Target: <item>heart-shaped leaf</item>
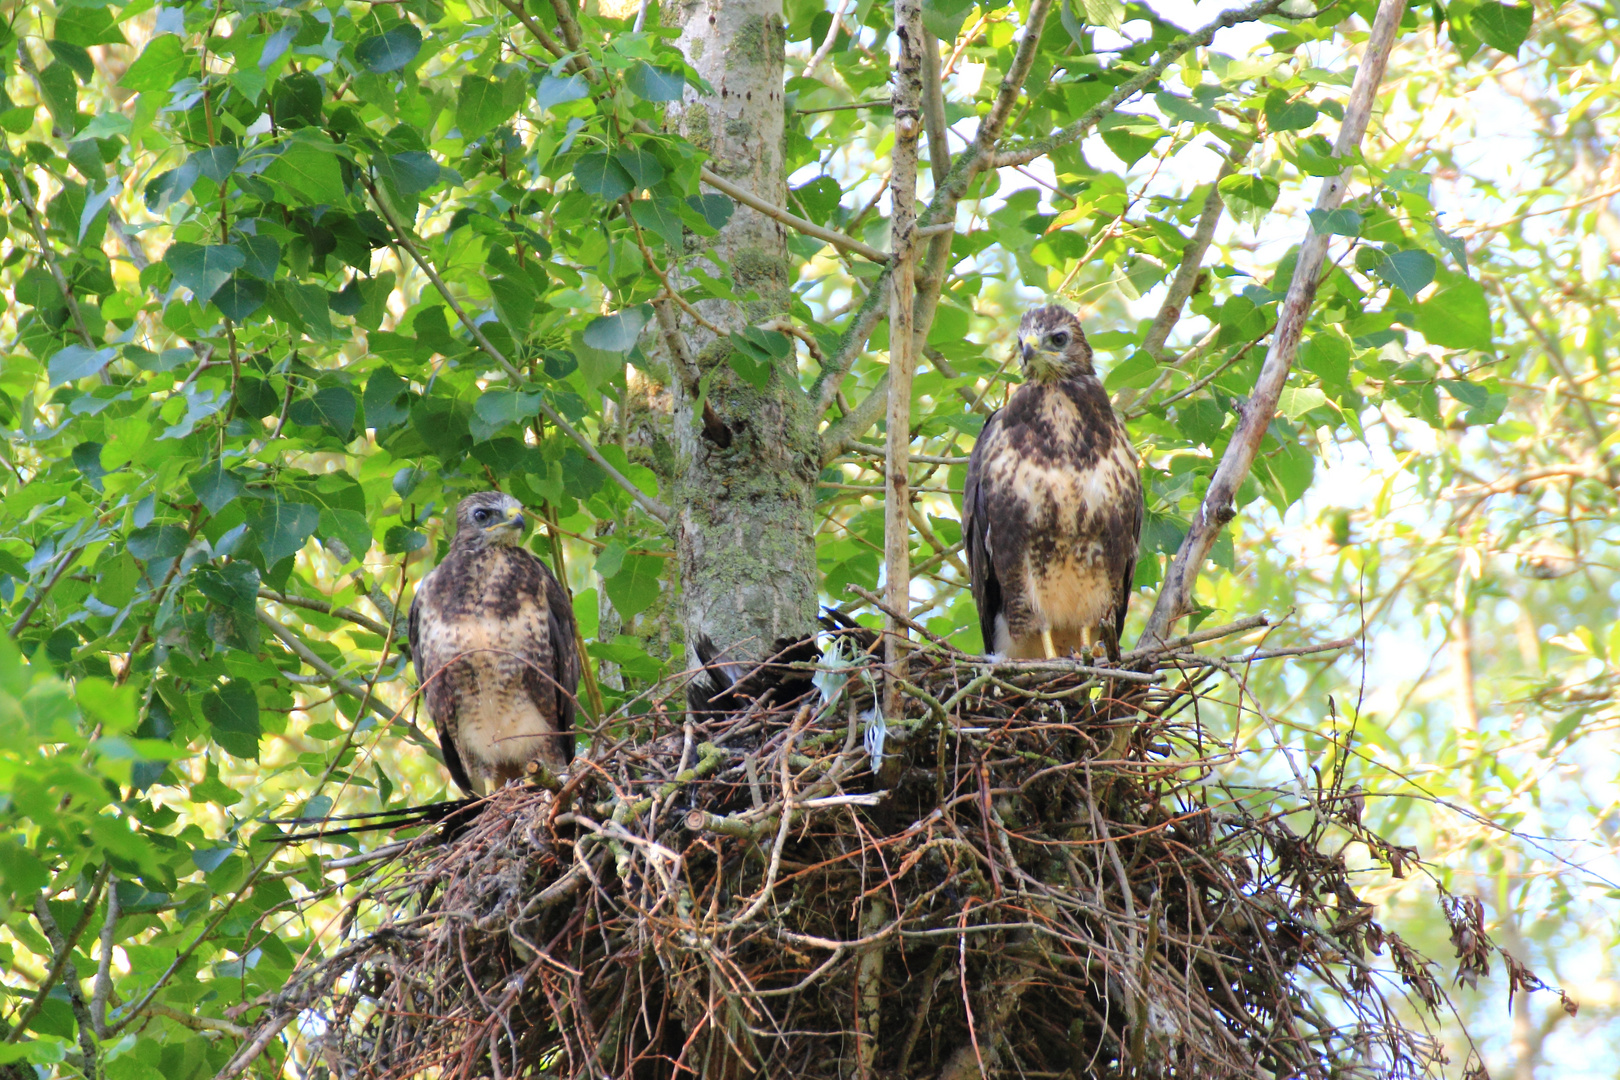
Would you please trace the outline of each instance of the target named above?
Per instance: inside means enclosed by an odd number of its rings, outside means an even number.
[[[355,48],[355,57],[373,73],[385,73],[399,70],[407,66],[419,54],[423,41],[422,33],[416,26],[408,22],[402,22],[385,33],[368,37],[359,42]]]
[[[164,261],[169,267],[177,283],[191,290],[197,299],[206,301],[220,289],[236,270],[245,265],[246,258],[243,252],[233,244],[203,246],[188,242],[180,241],[170,245],[164,256]]]

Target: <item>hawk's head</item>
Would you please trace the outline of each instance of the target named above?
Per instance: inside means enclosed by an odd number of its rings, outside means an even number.
[[[1018,327],[1018,344],[1026,377],[1038,382],[1049,382],[1093,374],[1092,352],[1077,317],[1065,308],[1057,305],[1047,305],[1026,312]]]
[[[477,493],[464,499],[457,506],[455,544],[460,547],[514,546],[520,543],[525,524],[522,505],[512,496],[496,491]]]

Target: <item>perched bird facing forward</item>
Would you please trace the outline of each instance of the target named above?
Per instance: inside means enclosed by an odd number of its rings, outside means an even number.
[[[469,496],[457,506],[455,538],[444,560],[420,581],[409,613],[409,640],[416,673],[450,773],[459,786],[475,796],[524,775],[527,762],[537,759],[560,771],[573,759],[573,723],[580,666],[573,612],[564,589],[543,562],[520,545],[525,523],[521,505],[509,495],[492,491]]]
[[[1132,585],[1143,516],[1143,498],[1137,462],[1129,438],[1092,366],[1092,352],[1076,316],[1051,304],[1025,313],[1017,337],[1026,380],[986,422],[971,456],[966,477],[963,526],[972,584],[986,650],[1007,658],[1051,658],[1103,644],[1116,659]]]

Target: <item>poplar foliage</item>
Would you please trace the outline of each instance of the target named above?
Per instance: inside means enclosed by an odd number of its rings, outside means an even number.
[[[579,48],[549,3],[88,2],[13,6],[1,26],[0,421],[0,717],[0,964],[7,970],[0,1062],[124,1080],[213,1076],[231,1057],[255,1000],[282,987],[299,960],[335,947],[346,879],[310,852],[256,841],[263,818],[401,807],[446,794],[436,746],[415,714],[401,618],[415,582],[446,548],[443,514],[461,496],[499,483],[547,522],[533,543],[569,584],[594,673],[581,690],[589,722],[629,723],[686,663],[671,529],[645,508],[673,504],[667,379],[649,343],[657,303],[750,300],[707,246],[736,205],[699,179],[704,147],[662,129],[667,103],[708,93],[653,6],[572,10]],[[1590,923],[1613,945],[1615,797],[1615,387],[1605,346],[1615,325],[1616,151],[1606,23],[1590,10],[1454,0],[1409,11],[1362,157],[1334,159],[1330,149],[1373,4],[1253,4],[1209,43],[1136,2],[1060,0],[999,147],[1028,161],[984,172],[963,195],[912,395],[914,617],[965,650],[981,648],[960,547],[960,487],[975,432],[1017,380],[1009,330],[1035,296],[1076,304],[1143,458],[1147,508],[1132,627],[1138,627],[1253,384],[1306,225],[1335,237],[1295,372],[1198,597],[1202,616],[1294,612],[1268,645],[1364,636],[1357,656],[1297,663],[1259,697],[1291,718],[1284,732],[1243,711],[1209,718],[1331,761],[1348,754],[1383,833],[1412,843],[1451,890],[1482,893],[1503,939],[1555,981]],[[850,334],[882,267],[857,252],[790,228],[791,323],[750,327],[709,358],[703,384],[784,382],[825,412],[815,551],[825,598],[876,624],[848,588],[878,589],[884,542],[878,433],[888,333]],[[881,4],[787,0],[787,213],[884,251],[891,15]],[[923,5],[939,50],[949,150],[962,153],[1029,23],[1029,5],[940,0]],[[1460,995],[1463,1018],[1487,1009],[1486,1060],[1534,1063],[1612,1035],[1616,975],[1609,960],[1565,988],[1598,1002],[1572,1021],[1542,1013],[1508,1045],[1501,986]],[[1366,889],[1438,957],[1449,947],[1418,886],[1395,880]],[[1167,339],[1148,332],[1190,245],[1204,267]],[[1350,199],[1332,213],[1306,211],[1320,179],[1354,166]],[[1193,241],[1205,215],[1220,215],[1207,253]],[[1274,762],[1234,766],[1276,780]],[[1583,836],[1589,848],[1524,839]]]

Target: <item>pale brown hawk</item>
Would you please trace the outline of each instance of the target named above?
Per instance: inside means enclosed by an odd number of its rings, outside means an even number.
[[[1101,643],[1115,659],[1132,587],[1144,509],[1138,465],[1129,437],[1092,365],[1092,351],[1074,314],[1051,304],[1025,313],[1017,337],[1026,380],[987,421],[970,457],[965,488],[963,529],[974,595],[987,652],[1006,658],[1037,658],[1067,655]]]
[[[575,694],[581,672],[573,612],[565,590],[544,563],[521,545],[525,521],[518,500],[499,492],[484,492],[463,499],[457,508],[455,537],[446,556],[419,584],[410,609],[409,639],[415,670],[451,776],[467,792],[478,795],[524,775],[527,762],[537,759],[560,771],[573,759]]]

